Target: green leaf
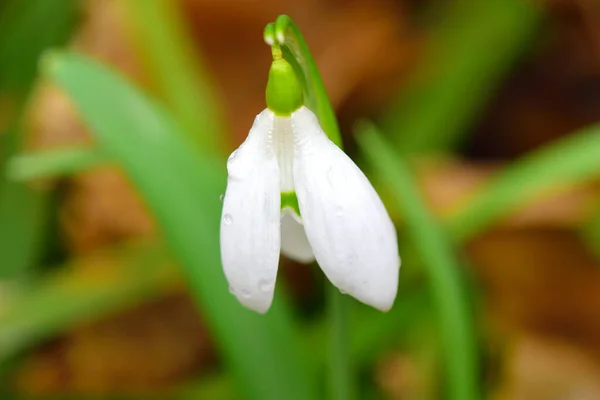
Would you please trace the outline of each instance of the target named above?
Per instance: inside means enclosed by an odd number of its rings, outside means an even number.
[[[468,304],[466,290],[460,276],[460,264],[456,257],[447,237],[427,209],[419,192],[418,186],[408,168],[395,153],[389,144],[384,141],[373,126],[363,124],[357,137],[358,143],[373,168],[387,185],[397,204],[398,209],[403,212],[408,233],[412,236],[422,258],[430,281],[431,291],[438,316],[442,340],[442,347],[445,357],[443,363],[447,378],[448,398],[456,400],[472,400],[480,398],[478,361],[476,337],[470,308]]]
[[[0,17],[0,99],[10,100],[14,112],[9,117],[8,129],[4,132],[0,131],[0,252],[2,259],[0,266],[0,279],[15,278],[34,266],[40,255],[42,247],[42,241],[48,217],[49,192],[45,190],[36,190],[21,183],[11,181],[5,176],[6,164],[9,158],[21,151],[23,142],[22,121],[27,97],[36,77],[39,56],[48,47],[58,45],[66,41],[75,23],[78,0],[66,0],[58,2],[51,0],[36,0],[26,1],[14,0],[3,3]]]
[[[600,125],[594,125],[528,155],[502,170],[475,193],[466,206],[450,217],[448,223],[451,234],[457,241],[464,242],[490,226],[499,219],[536,198],[572,185],[596,178],[600,175]]]
[[[170,264],[165,250],[152,244],[136,244],[109,251],[98,253],[86,259],[76,260],[61,268],[57,272],[24,285],[0,308],[0,361],[4,361],[35,343],[64,331],[66,327],[97,317],[110,311],[122,309],[124,305],[131,304],[157,294],[166,293],[181,282],[179,271]],[[86,268],[85,264],[91,262],[102,262],[102,268]]]
[[[77,20],[79,0],[62,0],[58,3],[54,0],[10,0],[3,2],[0,14],[0,74],[0,91],[6,91],[23,99],[32,86],[37,74],[39,56],[46,49],[66,42]]]
[[[9,160],[7,171],[8,178],[15,181],[25,181],[46,178],[53,178],[79,172],[103,164],[107,162],[107,158],[96,149],[87,147],[69,147],[69,148],[45,150],[23,153],[16,156]]]
[[[340,147],[342,147],[342,142],[336,117],[324,87],[319,71],[307,45],[299,29],[290,17],[286,15],[280,15],[274,23],[270,23],[265,27],[264,39],[268,45],[280,44],[284,57],[294,68],[303,86],[305,105],[315,113],[319,120],[321,126],[330,139]]]
[[[261,316],[245,309],[229,294],[226,281],[220,265],[219,246],[219,232],[221,203],[219,199],[225,184],[225,166],[203,153],[186,136],[179,133],[177,127],[160,108],[150,102],[127,81],[101,64],[76,54],[55,54],[45,64],[47,73],[70,97],[83,120],[90,129],[99,148],[121,166],[137,188],[153,214],[168,244],[186,272],[190,288],[212,331],[214,339],[220,347],[244,397],[251,399],[303,399],[314,398],[314,383],[302,356],[302,346],[295,335],[293,323],[282,299],[276,299],[267,316]]]
[[[381,125],[384,132],[394,136],[396,147],[404,154],[421,153],[453,147],[460,144],[468,128],[475,120],[498,85],[510,70],[515,60],[525,49],[537,27],[541,16],[541,7],[534,2],[518,0],[488,1],[459,0],[451,2],[440,2],[436,10],[444,13],[417,71],[418,73],[383,116]]]
[[[189,135],[201,148],[218,153],[225,153],[225,125],[218,97],[212,83],[214,81],[203,64],[197,44],[192,43],[186,28],[186,21],[180,13],[181,3],[171,0],[127,0],[121,3],[125,8],[132,28],[132,32],[136,48],[140,53],[144,68],[150,79],[150,84],[159,99],[164,99],[166,105],[183,128],[183,133]]]
[[[39,258],[45,228],[48,221],[48,207],[51,199],[47,190],[30,188],[24,184],[8,181],[0,177],[0,252],[2,259],[0,266],[0,280],[16,278],[24,273],[35,265]]]

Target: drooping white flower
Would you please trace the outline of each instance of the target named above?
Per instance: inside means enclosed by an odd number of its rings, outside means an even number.
[[[390,309],[396,296],[400,263],[395,228],[382,202],[367,178],[348,156],[328,138],[321,128],[315,115],[307,107],[296,105],[296,101],[284,104],[291,112],[275,113],[268,108],[257,116],[245,142],[231,154],[227,163],[228,179],[221,221],[221,252],[223,267],[232,292],[243,305],[262,314],[270,308],[273,297],[280,252],[300,262],[310,262],[316,260],[330,281],[343,292],[351,295],[360,301],[384,311]],[[267,102],[269,106],[269,92],[267,88]]]

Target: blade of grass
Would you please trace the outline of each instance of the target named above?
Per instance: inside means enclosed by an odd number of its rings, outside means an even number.
[[[168,108],[181,124],[184,133],[190,135],[198,145],[206,150],[224,154],[225,125],[212,79],[201,61],[197,46],[191,43],[189,34],[186,30],[186,23],[180,12],[181,3],[170,0],[127,0],[121,3],[125,7],[131,26],[131,32],[157,95],[164,100]]]
[[[26,181],[45,178],[52,178],[77,173],[96,166],[104,164],[108,161],[106,157],[96,149],[88,147],[68,147],[70,148],[46,150],[22,153],[10,159],[7,168],[7,175],[10,180],[19,181]]]
[[[277,299],[265,317],[242,308],[228,292],[226,281],[220,266],[219,245],[220,195],[224,190],[225,168],[198,148],[177,131],[177,127],[161,109],[149,101],[124,79],[99,63],[75,54],[54,54],[45,64],[47,73],[71,98],[102,151],[119,163],[138,189],[155,217],[170,247],[186,272],[191,290],[211,329],[245,398],[254,399],[301,399],[314,398],[315,386],[307,366],[303,359],[300,345],[294,331],[294,325],[282,299]]]
[[[537,197],[562,188],[596,178],[600,175],[600,125],[594,125],[528,155],[501,171],[475,194],[465,206],[450,216],[447,222],[451,234],[456,241],[464,242],[489,227],[499,219]]]
[[[447,378],[448,398],[456,400],[468,400],[482,398],[478,384],[479,377],[476,339],[471,312],[468,304],[466,290],[460,276],[459,264],[445,235],[427,209],[419,192],[417,184],[407,166],[401,161],[388,144],[379,135],[374,126],[364,124],[357,136],[358,143],[373,168],[389,187],[391,192],[404,215],[408,232],[412,236],[424,262],[431,286],[431,290],[439,320],[444,356],[444,367]]]
[[[22,184],[8,181],[0,176],[0,252],[2,259],[0,266],[0,280],[15,278],[23,274],[33,267],[39,258],[42,247],[45,228],[48,222],[48,207],[50,203],[50,193],[45,189],[35,189]]]
[[[11,0],[4,2],[0,18],[0,57],[0,87],[3,92],[9,92],[22,100],[31,88],[37,74],[38,60],[39,56],[45,49],[59,45],[67,41],[77,20],[79,0],[65,0],[58,2],[51,0]]]
[[[467,130],[484,106],[497,85],[510,69],[517,56],[521,54],[535,31],[541,16],[541,8],[532,1],[512,0],[481,2],[465,0],[445,3],[438,11],[444,11],[442,21],[436,30],[416,76],[382,118],[382,131],[394,136],[394,141],[399,151],[405,154],[445,149],[459,144]]]
[[[4,361],[36,343],[63,331],[68,327],[80,322],[94,318],[146,298],[167,292],[182,282],[179,272],[169,263],[165,249],[151,244],[136,244],[93,255],[88,258],[74,261],[57,272],[25,285],[21,290],[4,305],[0,311],[0,362]],[[102,263],[101,268],[91,268],[84,266],[88,263]]]
[[[23,273],[34,265],[39,256],[47,219],[49,196],[47,191],[35,190],[25,185],[9,180],[5,175],[7,159],[21,150],[23,137],[21,129],[26,99],[35,79],[37,68],[37,60],[42,51],[49,47],[58,45],[66,41],[75,23],[77,13],[75,0],[65,0],[58,3],[52,0],[32,0],[27,2],[15,1],[5,4],[0,19],[0,98],[10,98],[14,111],[10,118],[7,131],[0,133],[0,252],[2,259],[0,266],[0,279],[13,278]]]

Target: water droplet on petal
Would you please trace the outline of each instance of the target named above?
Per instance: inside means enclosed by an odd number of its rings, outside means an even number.
[[[247,172],[247,166],[243,163],[241,159],[239,161],[237,157],[239,149],[236,149],[229,157],[227,163],[228,178],[235,180],[242,180],[246,176]]]
[[[259,289],[263,292],[269,292],[273,290],[274,284],[269,280],[261,280],[259,283]]]
[[[347,291],[340,288],[339,290],[341,294],[344,294],[345,295],[349,293]]]
[[[328,181],[331,187],[332,186],[333,188],[334,184],[333,169],[331,166],[327,171],[326,176]]]
[[[251,294],[250,296],[250,291],[247,289],[243,289],[241,293],[242,297],[246,299],[250,298]]]
[[[221,202],[224,200],[224,194],[221,194],[219,198]]]
[[[234,288],[232,287],[234,286],[229,286],[229,291],[232,295],[236,295],[236,292]]]
[[[223,217],[223,222],[227,225],[231,225],[233,221],[233,219],[231,215],[229,214],[225,214]]]
[[[237,151],[237,149],[233,151],[229,157],[227,163],[229,164],[233,162],[233,160],[234,162],[237,154],[238,149]]]

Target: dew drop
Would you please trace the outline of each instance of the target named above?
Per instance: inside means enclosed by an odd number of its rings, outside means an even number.
[[[333,169],[331,166],[327,171],[326,176],[329,183],[332,187],[334,186]]]
[[[341,294],[344,294],[345,295],[349,293],[347,291],[340,288],[339,290]]]
[[[233,221],[233,219],[231,215],[229,214],[225,214],[223,217],[223,222],[227,225],[231,225]]]
[[[221,194],[219,197],[220,201],[222,202],[224,199],[224,194]]]
[[[229,286],[229,290],[230,294],[235,295],[236,295],[236,292],[233,286]]]
[[[229,157],[227,163],[229,164],[233,162],[235,160],[237,153],[238,150],[237,149],[233,151]]]
[[[241,293],[242,297],[246,299],[250,298],[251,295],[249,290],[247,289],[243,289]]]
[[[268,280],[261,280],[259,283],[259,289],[263,292],[268,292],[272,291],[274,286],[272,282]]]

